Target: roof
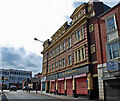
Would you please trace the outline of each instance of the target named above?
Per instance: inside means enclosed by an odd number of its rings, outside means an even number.
[[[84,3],[82,4],[74,10],[74,11],[70,17],[70,18],[74,18],[73,17],[80,9],[84,7],[87,3]]]
[[[120,6],[120,2],[117,4],[116,5],[105,12],[103,13],[99,16],[96,18],[101,18],[99,17],[103,16],[108,13],[112,10],[118,6]]]
[[[41,78],[31,78],[31,82],[40,82],[41,80]]]

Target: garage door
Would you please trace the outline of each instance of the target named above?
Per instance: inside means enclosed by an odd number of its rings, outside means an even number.
[[[120,99],[120,79],[111,79],[109,80],[104,80],[105,86],[105,94],[106,96],[105,97],[106,101],[110,101],[108,100],[115,101],[119,101]]]
[[[77,78],[75,79],[76,87],[76,94],[88,94],[87,85],[87,81],[86,83],[87,78],[85,77],[81,77],[83,78]]]
[[[67,95],[68,95],[72,96],[73,94],[73,88],[72,79],[68,79],[67,81],[66,79],[67,91]]]
[[[63,94],[64,94],[64,81],[62,80],[63,81],[58,81],[58,93]]]
[[[55,92],[55,82],[51,82],[51,92]]]

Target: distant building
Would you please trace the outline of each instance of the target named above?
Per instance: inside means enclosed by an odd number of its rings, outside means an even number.
[[[19,89],[23,88],[22,87],[22,84],[23,80],[28,79],[26,78],[31,78],[32,76],[32,71],[25,71],[21,70],[7,69],[0,69],[0,74],[2,78],[3,75],[5,80],[4,81],[4,88],[6,89],[10,89],[8,88],[12,85],[16,85],[18,88]],[[0,81],[0,86],[2,83],[0,79]]]
[[[41,90],[41,77],[42,73],[38,73],[34,75],[34,77],[28,80],[24,80],[23,83],[23,88],[25,86],[29,86],[34,90]]]

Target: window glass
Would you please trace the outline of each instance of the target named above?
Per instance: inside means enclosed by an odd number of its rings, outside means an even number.
[[[111,31],[115,29],[114,17],[112,16],[111,18],[107,19],[107,21],[108,31]]]
[[[63,52],[65,49],[65,41],[63,44]]]
[[[63,58],[63,67],[65,67],[65,58]]]
[[[81,31],[81,37],[83,40],[84,36],[84,30],[82,26]]]
[[[77,33],[75,33],[75,41],[77,41]]]
[[[79,61],[81,61],[81,50],[78,50]]]
[[[68,60],[68,65],[71,65],[71,55],[68,56],[69,62]]]
[[[78,40],[82,39],[80,37],[80,31],[78,31]]]
[[[77,50],[75,53],[76,63],[77,61]]]
[[[57,47],[55,51],[56,53],[57,55]]]
[[[69,38],[68,43],[69,43],[69,47],[71,47],[71,38]]]
[[[120,47],[120,42],[118,41],[115,42],[107,45],[107,51],[108,49],[107,55],[108,59],[112,59],[120,57],[120,49],[119,45]]]
[[[113,56],[113,58],[115,58],[119,57],[119,52],[118,48],[119,50],[117,42],[116,42],[112,44]]]
[[[55,71],[57,68],[57,62],[55,62]]]
[[[51,58],[51,52],[49,52],[49,58]]]
[[[54,71],[54,64],[52,64],[52,71]]]
[[[54,49],[53,51],[53,57],[54,55]]]
[[[61,60],[59,60],[59,70],[61,67]]]
[[[84,53],[84,48],[82,48],[82,59],[83,61],[85,56]]]
[[[49,64],[49,73],[51,70],[51,68]]]

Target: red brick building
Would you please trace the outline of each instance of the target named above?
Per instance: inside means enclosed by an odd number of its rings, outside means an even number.
[[[94,25],[95,33],[96,48],[97,56],[97,63],[98,73],[99,91],[99,98],[101,99],[105,99],[107,100],[112,99],[116,101],[116,100],[120,99],[120,64],[120,3],[118,4],[106,12],[99,16],[96,20]]]
[[[44,88],[46,92],[57,94],[62,94],[70,96],[78,97],[79,96],[85,98],[91,99],[92,98],[98,98],[98,84],[97,63],[96,46],[95,35],[94,24],[95,18],[110,8],[101,2],[92,2],[93,0],[86,3],[85,3],[76,8],[72,15],[69,17],[73,20],[72,21],[70,25],[66,22],[61,26],[51,38],[53,39],[51,40],[47,39],[44,43],[44,50],[42,51],[43,57],[43,62],[42,77],[41,79],[43,83],[42,82],[42,87]]]

